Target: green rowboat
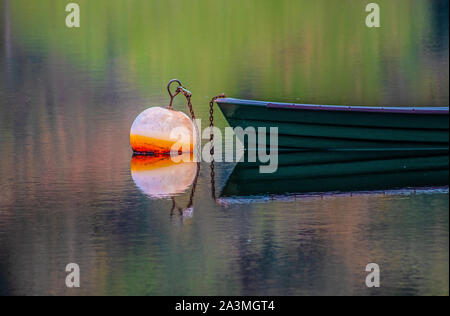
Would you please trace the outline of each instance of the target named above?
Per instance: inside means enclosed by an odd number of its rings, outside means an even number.
[[[376,107],[354,106],[333,106],[281,103],[246,100],[230,98],[223,98],[216,101],[227,120],[232,127],[252,128],[266,127],[268,132],[270,127],[278,127],[279,139],[278,147],[289,149],[419,149],[449,149],[449,107]]]

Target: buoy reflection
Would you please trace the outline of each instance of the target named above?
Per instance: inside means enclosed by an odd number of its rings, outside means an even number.
[[[187,191],[195,183],[198,173],[198,164],[195,162],[183,162],[183,160],[188,161],[192,161],[191,153],[187,153],[179,156],[181,162],[177,163],[173,161],[169,155],[144,156],[140,155],[134,155],[131,162],[131,171],[132,177],[137,187],[145,194],[151,198],[157,199],[173,197]]]

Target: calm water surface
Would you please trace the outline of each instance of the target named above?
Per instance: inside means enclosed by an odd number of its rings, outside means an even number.
[[[129,295],[152,294],[183,295],[285,295],[310,294],[367,295],[449,295],[449,190],[410,194],[329,195],[319,198],[270,200],[265,203],[226,203],[212,198],[209,164],[201,164],[193,198],[191,176],[196,174],[196,165],[187,165],[183,172],[176,172],[176,188],[160,186],[169,193],[162,199],[146,189],[147,178],[131,155],[128,130],[137,114],[151,106],[168,104],[164,83],[178,76],[194,94],[193,102],[198,116],[207,119],[209,97],[225,91],[231,97],[329,104],[449,106],[448,1],[381,1],[382,29],[366,29],[364,6],[360,1],[194,1],[80,1],[82,28],[66,29],[64,5],[61,1],[0,0],[0,295]],[[372,261],[380,265],[382,274],[381,289],[365,288],[365,266]],[[74,261],[81,267],[81,289],[70,290],[65,287],[65,266]],[[219,197],[233,166],[218,163],[215,187]],[[216,114],[216,125],[227,126],[223,116]],[[176,107],[186,110],[180,98]],[[181,210],[171,211],[174,201]]]

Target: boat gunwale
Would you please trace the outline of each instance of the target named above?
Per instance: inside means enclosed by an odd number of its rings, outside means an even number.
[[[387,113],[410,114],[422,114],[445,115],[449,115],[449,107],[385,107],[363,106],[354,106],[332,105],[297,104],[293,103],[271,102],[229,98],[222,98],[215,101],[219,104],[229,104],[251,106],[256,106],[265,107],[271,109],[282,109],[301,110],[324,111],[339,111],[352,112],[375,113]]]

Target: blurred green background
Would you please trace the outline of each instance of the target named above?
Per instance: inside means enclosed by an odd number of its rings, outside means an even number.
[[[16,40],[40,54],[56,53],[76,67],[85,67],[99,76],[110,76],[107,70],[111,63],[120,65],[121,73],[114,74],[138,86],[144,97],[159,93],[166,82],[173,77],[181,79],[194,93],[197,103],[204,103],[202,98],[224,92],[231,96],[279,101],[297,101],[320,104],[405,105],[448,105],[448,15],[444,1],[415,0],[377,1],[381,10],[381,28],[369,28],[365,25],[367,1],[341,0],[312,1],[306,0],[279,1],[271,0],[235,0],[149,1],[145,0],[123,1],[117,0],[77,1],[81,9],[81,29],[69,29],[64,26],[66,13],[64,8],[68,1],[54,0],[9,0],[9,17]]]

